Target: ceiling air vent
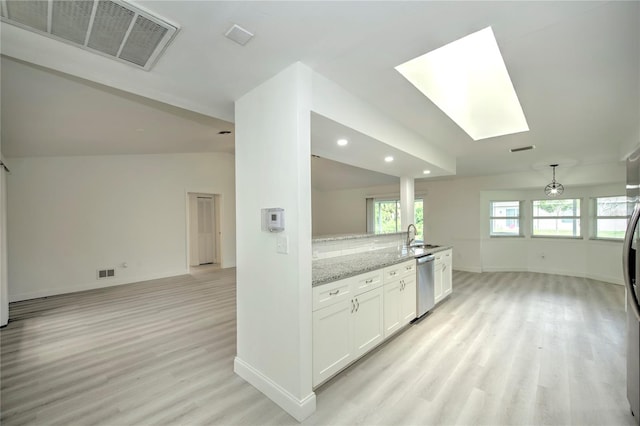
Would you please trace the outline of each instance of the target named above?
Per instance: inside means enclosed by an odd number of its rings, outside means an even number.
[[[148,70],[152,67],[162,52],[178,31],[178,27],[168,23],[162,19],[120,0],[1,0],[1,20],[55,39],[73,44],[84,49]]]

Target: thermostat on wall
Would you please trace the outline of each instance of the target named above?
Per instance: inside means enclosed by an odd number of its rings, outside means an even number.
[[[280,232],[284,231],[284,208],[269,208],[267,209],[262,209],[262,230],[272,232]]]

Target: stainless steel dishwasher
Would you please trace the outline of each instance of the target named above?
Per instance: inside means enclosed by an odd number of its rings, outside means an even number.
[[[419,318],[425,314],[434,307],[435,303],[434,292],[434,271],[435,255],[427,255],[417,258],[417,318]]]

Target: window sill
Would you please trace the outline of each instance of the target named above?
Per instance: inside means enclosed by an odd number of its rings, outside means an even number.
[[[525,238],[525,236],[523,235],[489,235],[490,238]]]
[[[577,240],[582,240],[585,239],[581,236],[563,236],[543,235],[531,235],[531,238],[539,238],[556,239]]]
[[[624,239],[606,238],[602,238],[592,237],[588,239],[591,241],[595,241],[612,242],[621,243],[625,240]]]

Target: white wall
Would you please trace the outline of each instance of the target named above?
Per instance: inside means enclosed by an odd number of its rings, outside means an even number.
[[[562,198],[581,198],[581,215],[582,239],[531,238],[531,201],[547,198],[540,190],[502,191],[481,191],[481,231],[482,271],[532,271],[586,277],[619,284],[623,284],[621,264],[622,241],[590,240],[590,198],[600,196],[620,196],[626,193],[624,183],[617,184],[568,187]],[[525,238],[490,238],[489,233],[489,201],[514,200],[524,201],[522,219]]]
[[[235,211],[234,158],[231,154],[205,153],[200,154],[127,155],[123,156],[61,157],[17,158],[11,159],[12,173],[8,177],[8,212],[9,294],[12,301],[187,273],[186,226],[187,192],[205,192],[222,194],[223,267],[235,267]],[[96,269],[116,267],[116,278],[97,281]]]
[[[543,188],[550,181],[551,173],[547,169],[517,174],[445,179],[432,181],[415,181],[415,194],[425,194],[425,227],[426,241],[434,243],[452,245],[454,249],[454,269],[478,272],[485,270],[526,270],[589,277],[613,283],[622,283],[621,260],[621,246],[619,242],[584,240],[565,240],[540,238],[490,239],[488,235],[488,199],[538,199],[544,197]],[[376,187],[337,191],[314,192],[314,206],[319,193],[318,209],[314,209],[314,233],[323,234],[360,232],[358,226],[366,226],[365,218],[361,219],[358,207],[364,205],[366,196],[387,196],[391,194],[400,195],[400,186],[382,186]],[[585,197],[625,194],[625,167],[623,163],[603,165],[579,166],[563,170],[558,168],[558,180],[567,187],[566,196]],[[338,210],[344,217],[329,221],[316,221],[316,217],[322,217]]]
[[[311,315],[312,311],[311,242],[310,130],[311,70],[301,64],[294,64],[236,101],[236,170],[237,267],[237,354],[233,369],[242,377],[268,396],[299,421],[315,412],[315,395],[312,390],[312,374]],[[271,233],[261,230],[261,208],[285,208],[285,232]],[[288,238],[288,254],[276,253],[277,238]]]
[[[336,234],[361,233],[366,233],[366,204],[364,195],[361,190],[351,191],[347,190],[343,191],[332,191],[326,192],[314,189],[312,193],[313,217],[312,216],[313,228],[313,236]]]

